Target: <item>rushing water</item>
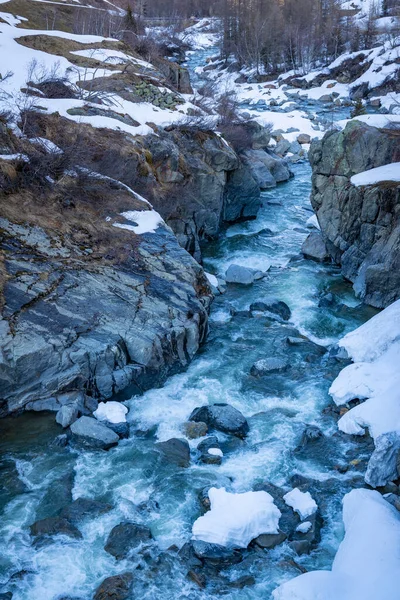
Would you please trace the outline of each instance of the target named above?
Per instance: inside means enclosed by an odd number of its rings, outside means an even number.
[[[298,574],[300,568],[329,568],[342,535],[340,512],[341,498],[358,474],[354,468],[342,474],[338,466],[348,465],[358,451],[354,443],[336,434],[336,418],[325,409],[330,403],[327,391],[338,367],[320,351],[371,316],[368,309],[355,308],[357,304],[350,286],[343,281],[337,268],[304,260],[299,252],[308,231],[303,227],[310,214],[310,165],[294,165],[295,178],[263,194],[264,205],[257,219],[230,227],[204,250],[206,270],[222,276],[231,262],[266,270],[270,265],[269,276],[249,287],[232,286],[212,304],[209,339],[186,372],[170,378],[164,386],[128,401],[131,436],[106,453],[49,448],[49,442],[62,430],[54,424],[54,415],[31,415],[0,421],[0,450],[4,459],[0,529],[0,585],[14,593],[13,600],[54,600],[65,596],[89,600],[98,584],[106,577],[128,570],[135,571],[132,598],[152,599],[215,598],[221,593],[232,599],[269,599],[272,590],[281,582]],[[271,551],[246,552],[243,562],[212,578],[205,592],[186,577],[188,568],[169,547],[182,545],[190,539],[192,522],[201,514],[199,491],[209,485],[224,486],[231,491],[247,491],[265,482],[288,487],[294,473],[327,483],[320,507],[324,517],[321,544],[309,555],[297,557],[285,542]],[[249,419],[250,434],[244,443],[218,434],[224,454],[222,466],[197,465],[195,448],[199,440],[192,441],[192,465],[187,469],[164,463],[154,447],[154,442],[182,436],[182,426],[195,406],[225,401],[239,409]],[[112,512],[79,524],[83,539],[56,538],[49,544],[34,546],[27,527],[36,520],[51,515],[70,500],[83,496],[112,503]],[[117,561],[103,550],[110,529],[124,519],[150,525],[155,541],[149,548],[128,560]],[[286,301],[293,313],[288,325],[262,318],[251,318],[234,312],[246,310],[252,302],[272,295]],[[287,373],[256,380],[248,375],[252,364],[261,357],[288,356],[291,365]],[[318,425],[326,435],[327,449],[314,455],[294,452],[306,424]],[[329,291],[336,293],[347,306],[339,313],[318,306],[320,296]],[[297,330],[320,345],[288,346],[286,338]],[[229,581],[251,573],[257,583],[240,591],[229,587]]]

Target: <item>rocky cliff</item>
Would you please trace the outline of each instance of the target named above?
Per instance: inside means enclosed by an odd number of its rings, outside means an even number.
[[[343,131],[329,131],[322,140],[313,142],[310,151],[310,161],[313,169],[311,201],[319,222],[328,253],[337,264],[341,265],[343,276],[353,282],[356,294],[366,303],[379,308],[385,307],[400,297],[400,187],[397,181],[382,181],[372,185],[356,186],[349,181],[353,175],[400,160],[400,130],[388,124],[379,129],[357,120],[349,122]]]
[[[31,154],[4,154],[5,142],[17,144],[22,143],[3,132],[0,164],[1,186],[1,293],[0,414],[5,415],[25,408],[36,410],[58,410],[63,403],[79,402],[80,413],[91,412],[99,399],[109,398],[125,389],[130,394],[158,384],[170,374],[186,366],[198,349],[207,332],[207,309],[212,296],[202,268],[179,244],[172,231],[143,198],[116,180],[85,171],[71,171],[56,179],[42,174],[52,172],[48,156],[24,143],[24,150]],[[41,175],[40,170],[43,159],[46,166]]]

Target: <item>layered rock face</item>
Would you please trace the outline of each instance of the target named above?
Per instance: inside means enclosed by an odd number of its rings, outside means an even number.
[[[171,229],[160,219],[152,225],[155,213],[144,200],[116,181],[89,177],[82,180],[72,175],[39,190],[11,184],[18,179],[21,164],[14,160],[0,161],[0,170],[10,193],[1,200],[0,303],[3,311],[0,326],[0,416],[26,409],[58,411],[62,405],[72,405],[80,414],[88,414],[96,408],[98,399],[106,399],[125,390],[127,396],[160,383],[169,375],[185,367],[197,351],[207,332],[207,311],[211,298],[211,292],[201,267],[179,244]],[[120,215],[124,211],[134,211],[132,217],[125,219]]]
[[[255,218],[260,207],[260,188],[249,170],[227,142],[214,132],[183,125],[164,129],[154,126],[154,134],[143,136],[133,136],[105,129],[95,129],[87,125],[74,123],[57,115],[45,115],[34,113],[27,116],[27,131],[30,137],[44,137],[51,140],[64,150],[76,146],[80,155],[80,163],[87,168],[119,180],[145,196],[174,231],[181,245],[199,261],[201,260],[200,242],[216,237],[223,222],[232,222],[247,218]]]
[[[353,175],[400,160],[400,132],[395,129],[379,129],[355,120],[348,123],[344,131],[329,131],[323,139],[312,143],[309,155],[313,170],[311,202],[318,219],[328,252],[335,262],[341,266],[344,277],[353,282],[356,294],[366,303],[379,308],[385,307],[400,297],[400,186],[397,182],[387,181],[363,187],[353,186],[350,180]]]

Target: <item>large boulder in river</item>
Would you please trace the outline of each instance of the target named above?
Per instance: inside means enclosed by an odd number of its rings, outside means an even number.
[[[50,517],[37,521],[30,526],[30,532],[32,536],[38,539],[42,539],[45,537],[51,537],[57,535],[63,535],[74,538],[82,538],[81,532],[67,519],[60,516],[56,516],[54,517]]]
[[[253,270],[243,266],[235,264],[231,264],[228,268],[225,274],[225,279],[227,283],[234,283],[242,285],[250,285],[254,283],[255,277],[255,273]]]
[[[132,551],[138,548],[143,544],[148,544],[152,539],[152,535],[150,529],[143,525],[131,522],[124,522],[114,527],[109,534],[105,547],[105,551],[114,556],[118,561],[128,557]]]
[[[214,429],[226,433],[234,435],[241,438],[245,437],[249,431],[249,427],[247,421],[240,411],[228,404],[221,403],[196,408],[191,414],[189,420],[194,421],[201,421],[206,423],[210,429]]]
[[[343,131],[329,131],[321,141],[313,141],[309,155],[313,170],[311,203],[317,215],[327,250],[336,263],[341,265],[343,276],[352,282],[357,296],[366,303],[382,309],[400,297],[400,213],[398,209],[400,198],[400,184],[394,181],[383,181],[369,185],[352,185],[351,178],[355,175],[400,160],[398,131],[382,120],[382,128],[370,126],[360,121],[353,120],[348,123]]]
[[[270,151],[262,150],[246,150],[242,155],[244,161],[250,168],[253,176],[261,189],[267,189],[276,186],[277,183],[287,181],[292,175],[287,162]]]
[[[74,501],[67,505],[59,512],[59,516],[66,519],[72,523],[75,524],[87,518],[97,518],[101,515],[106,513],[112,510],[112,505],[88,498],[79,497]]]
[[[287,359],[276,357],[270,357],[268,358],[259,360],[251,367],[250,374],[256,377],[260,377],[272,374],[282,373],[286,371],[289,367],[289,362]]]
[[[261,300],[255,302],[250,305],[250,311],[261,312],[265,312],[275,314],[282,318],[283,320],[288,321],[291,316],[291,311],[288,305],[284,302],[276,298],[270,297],[272,298],[264,298]]]
[[[190,464],[190,448],[188,442],[184,439],[172,438],[170,439],[156,444],[156,448],[160,450],[165,460],[170,463],[174,464],[181,467],[187,468]]]
[[[302,245],[301,251],[305,257],[314,260],[318,262],[326,262],[329,258],[325,242],[320,232],[311,232],[308,236]]]
[[[126,600],[131,597],[131,593],[133,582],[133,574],[129,572],[124,573],[106,578],[99,586],[96,590],[94,596],[94,600]]]
[[[113,431],[92,417],[83,416],[71,425],[72,440],[76,445],[92,449],[101,449],[106,450],[117,444],[119,440],[119,436]]]

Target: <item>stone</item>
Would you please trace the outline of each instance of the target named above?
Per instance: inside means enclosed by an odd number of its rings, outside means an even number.
[[[197,421],[201,421],[206,423],[210,429],[214,429],[225,433],[234,435],[240,438],[243,438],[248,434],[249,428],[247,421],[240,411],[229,405],[224,403],[217,403],[219,404],[208,405],[194,409],[190,417],[190,420]]]
[[[308,235],[302,246],[301,250],[303,254],[306,258],[314,260],[318,262],[326,262],[329,258],[326,246],[322,236],[320,232],[313,232]]]
[[[206,587],[206,579],[203,573],[200,572],[192,569],[193,570],[188,571],[187,575],[188,579],[197,584],[202,589]]]
[[[75,404],[70,404],[72,405],[67,405],[61,406],[56,415],[56,422],[60,424],[64,428],[66,428],[76,421],[79,413],[78,408]]]
[[[225,277],[227,283],[233,283],[243,285],[249,285],[253,284],[255,279],[254,274],[252,270],[242,266],[233,264],[228,267],[226,272]]]
[[[224,566],[236,564],[242,561],[242,554],[239,550],[218,545],[198,540],[192,541],[193,550],[196,556],[203,561],[210,564],[214,564]]]
[[[366,483],[375,488],[384,486],[389,482],[400,478],[400,471],[398,467],[400,463],[400,434],[396,432],[390,432],[378,436],[375,440],[375,449],[368,463],[365,479]]]
[[[95,419],[87,416],[82,416],[71,425],[72,441],[76,444],[85,448],[98,449],[102,449],[106,450],[117,444],[119,439],[118,435],[110,429]]]
[[[187,468],[190,464],[190,449],[189,445],[187,441],[183,439],[171,438],[172,439],[163,442],[159,442],[154,446],[161,451],[165,460],[170,463],[177,465],[177,466]]]
[[[222,461],[222,454],[219,442],[217,437],[213,436],[209,436],[204,440],[197,446],[197,450],[201,453],[200,457],[200,461],[206,464],[213,464],[220,465]],[[221,454],[214,454],[209,452],[210,449],[219,450]]]
[[[242,159],[249,167],[255,180],[256,180],[261,189],[268,189],[276,186],[276,183],[286,181],[292,176],[291,172],[286,161],[273,152],[264,150],[247,150],[242,153]]]
[[[291,315],[290,309],[286,303],[282,301],[275,298],[266,298],[262,300],[255,302],[250,305],[250,311],[254,311],[267,312],[272,313],[277,315],[286,321],[290,319]]]
[[[261,548],[266,549],[271,549],[278,545],[282,543],[287,539],[287,535],[284,532],[280,531],[276,534],[262,534],[255,539],[254,543]]]
[[[195,439],[207,435],[208,427],[206,423],[200,422],[189,421],[183,424],[183,430],[187,438],[191,439]]]
[[[87,518],[97,518],[101,515],[108,513],[112,508],[111,504],[106,503],[91,499],[80,497],[61,509],[59,513],[59,516],[66,519],[74,524],[78,523]]]
[[[301,144],[309,144],[311,141],[311,136],[307,134],[299,134],[299,136],[297,138],[298,143]]]
[[[302,449],[309,444],[321,439],[325,436],[318,426],[311,425],[307,425],[302,434],[298,449]]]
[[[127,572],[104,579],[100,585],[96,590],[94,596],[94,600],[127,600],[131,597],[131,593],[133,582],[133,574],[129,572]]]
[[[329,103],[333,102],[333,96],[330,94],[323,94],[318,100],[323,103]]]
[[[276,154],[282,156],[284,155],[290,150],[291,144],[288,140],[284,139],[281,139],[277,144],[274,149]]]
[[[127,558],[130,555],[132,551],[137,549],[143,544],[147,544],[151,542],[152,538],[151,530],[147,527],[143,525],[130,522],[123,522],[113,528],[109,535],[104,550],[119,560]]]
[[[290,365],[289,360],[277,357],[270,357],[265,359],[261,359],[252,365],[250,372],[251,376],[260,377],[266,376],[271,374],[282,373],[288,369]]]
[[[50,517],[37,521],[30,526],[30,532],[33,537],[40,539],[57,535],[65,535],[77,539],[82,538],[81,532],[72,524],[67,519],[57,516],[55,517]]]

